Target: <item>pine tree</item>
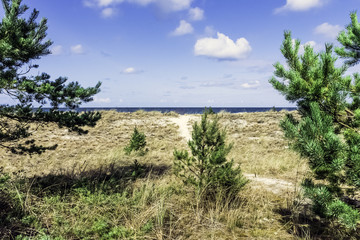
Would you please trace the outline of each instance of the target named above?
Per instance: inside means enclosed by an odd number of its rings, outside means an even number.
[[[314,174],[314,178],[306,179],[303,184],[305,193],[313,202],[313,211],[323,217],[336,220],[348,227],[355,228],[360,218],[359,212],[345,202],[348,193],[342,187],[346,186],[354,191],[360,188],[360,165],[359,150],[360,138],[359,123],[360,111],[359,107],[360,79],[357,73],[353,79],[349,76],[344,76],[347,69],[347,64],[336,68],[335,63],[337,59],[333,54],[333,48],[331,44],[325,44],[325,52],[317,53],[309,46],[305,46],[305,51],[303,55],[299,55],[300,40],[293,41],[290,32],[285,32],[281,51],[287,61],[288,69],[280,63],[275,64],[275,75],[269,82],[291,102],[297,104],[301,118],[297,120],[290,114],[280,123],[293,149],[303,157],[308,159],[309,166]]]
[[[144,155],[146,152],[145,148],[146,146],[146,137],[144,133],[137,131],[139,130],[135,127],[129,143],[124,149],[126,154],[128,154],[128,155],[133,151],[138,152],[139,155]]]
[[[224,193],[229,199],[234,198],[247,182],[247,180],[242,176],[240,167],[234,168],[234,164],[233,160],[229,161],[226,158],[232,147],[232,145],[226,145],[225,140],[226,136],[225,132],[220,130],[217,117],[213,120],[208,120],[208,111],[205,111],[202,116],[200,124],[195,122],[193,126],[192,139],[188,141],[188,145],[191,151],[191,156],[187,150],[174,150],[174,172],[178,177],[182,178],[185,184],[193,185],[198,191],[203,193],[206,199],[214,199],[218,193]]]
[[[346,59],[345,63],[351,66],[355,65],[355,64],[359,63],[360,59],[360,25],[358,21],[356,12],[352,12],[350,15],[351,19],[351,23],[346,27],[346,31],[342,31],[337,38],[343,47],[335,49],[336,53],[341,57],[345,59]]]
[[[94,87],[84,88],[80,86],[78,82],[73,82],[66,84],[67,78],[61,77],[54,80],[50,80],[50,76],[46,73],[42,73],[38,75],[30,75],[31,71],[39,67],[33,61],[51,53],[49,49],[52,43],[50,40],[45,40],[47,28],[47,19],[43,18],[40,22],[36,22],[39,13],[35,8],[26,20],[23,16],[29,8],[22,4],[22,0],[2,0],[2,4],[4,9],[5,14],[0,24],[0,93],[8,96],[17,101],[16,105],[0,105],[0,147],[6,148],[17,154],[30,153],[40,153],[48,149],[53,149],[57,146],[43,146],[37,145],[33,139],[29,139],[31,133],[29,130],[29,124],[34,123],[55,123],[60,127],[65,127],[80,134],[86,133],[82,126],[94,126],[101,117],[99,113],[90,112],[82,113],[78,113],[75,111],[60,111],[58,107],[63,106],[73,110],[77,108],[82,102],[89,102],[93,100],[92,96],[100,91],[100,82]],[[43,107],[47,103],[51,105],[50,110],[44,112]],[[33,106],[39,106],[36,110]]]

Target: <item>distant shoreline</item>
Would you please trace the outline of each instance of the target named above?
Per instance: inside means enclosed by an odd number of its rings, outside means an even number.
[[[148,112],[157,111],[163,113],[171,112],[175,112],[179,114],[200,114],[204,112],[204,107],[88,107],[84,108],[79,108],[75,110],[79,112],[90,111],[108,111],[113,110],[119,112],[135,112],[141,110]],[[231,113],[252,112],[265,112],[273,110],[278,111],[284,110],[291,111],[297,110],[297,107],[212,107],[212,110],[216,113],[224,111]],[[70,109],[64,108],[60,108],[59,110],[66,111]],[[44,108],[45,111],[51,108]]]

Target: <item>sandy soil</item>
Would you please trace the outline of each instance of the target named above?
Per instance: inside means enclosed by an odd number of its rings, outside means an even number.
[[[191,127],[192,129],[191,122],[194,121],[199,121],[200,119],[200,117],[199,116],[187,115],[181,115],[178,117],[173,117],[169,119],[170,121],[171,122],[179,126],[179,135],[185,139],[187,141],[191,139]]]
[[[251,181],[250,183],[253,187],[258,188],[264,188],[268,191],[272,192],[275,194],[282,194],[286,192],[290,191],[294,189],[294,184],[290,182],[283,180],[271,178],[260,177],[256,176],[253,174],[245,174],[243,175]]]

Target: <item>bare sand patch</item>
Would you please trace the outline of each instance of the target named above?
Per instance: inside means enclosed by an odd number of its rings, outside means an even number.
[[[179,127],[179,135],[187,141],[191,139],[191,127],[192,129],[191,123],[194,121],[198,121],[200,120],[200,116],[190,115],[180,115],[179,117],[175,117],[169,118],[170,122],[174,123],[175,124]]]
[[[251,181],[251,185],[256,188],[261,188],[271,192],[275,194],[281,194],[288,191],[293,189],[294,188],[294,184],[290,182],[284,180],[272,178],[259,177],[253,174],[245,174],[243,175]]]

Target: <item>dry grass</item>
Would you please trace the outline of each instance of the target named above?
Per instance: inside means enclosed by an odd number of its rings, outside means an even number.
[[[90,129],[89,134],[80,136],[52,126],[41,127],[33,136],[44,145],[58,143],[58,148],[38,156],[18,156],[2,151],[0,157],[0,167],[4,167],[4,171],[13,175],[14,185],[21,193],[19,197],[25,210],[37,220],[30,223],[39,233],[71,239],[78,239],[82,236],[94,236],[88,239],[95,239],[112,232],[120,239],[288,239],[300,237],[290,233],[295,226],[285,219],[290,215],[284,210],[289,210],[297,196],[295,189],[308,169],[305,163],[296,154],[289,150],[278,125],[286,112],[243,113],[233,114],[223,112],[219,114],[220,122],[227,132],[228,140],[235,144],[229,156],[242,166],[243,172],[261,178],[271,178],[289,183],[289,187],[273,191],[278,186],[254,180],[244,190],[236,203],[224,204],[220,201],[210,204],[205,208],[199,206],[199,198],[172,175],[173,149],[187,149],[186,141],[179,135],[177,126],[168,119],[176,117],[177,113],[167,113],[138,111],[134,113],[118,113],[114,111],[102,112],[103,116],[96,127]],[[125,155],[124,148],[128,142],[135,126],[146,135],[148,152],[145,156]],[[136,180],[131,177],[132,165],[135,159],[146,167],[142,176]],[[90,183],[84,187],[82,179],[91,179]],[[304,234],[298,234],[305,238]]]
[[[238,161],[245,173],[253,174],[257,176],[263,176],[287,180],[294,181],[297,174],[305,174],[307,167],[304,161],[302,161],[296,153],[288,149],[287,141],[283,137],[283,133],[278,124],[283,118],[286,112],[274,112],[270,111],[261,113],[242,113],[234,114],[224,113],[220,115],[222,120],[220,121],[227,131],[229,141],[233,142],[234,146],[230,156],[236,161]]]

